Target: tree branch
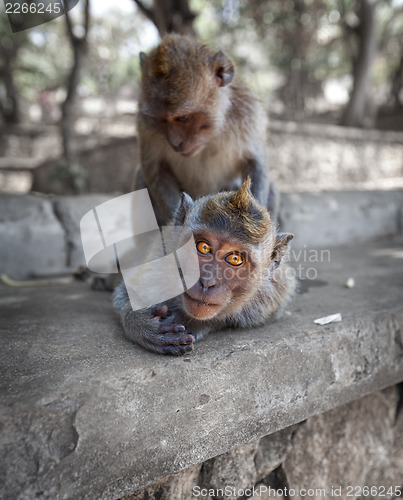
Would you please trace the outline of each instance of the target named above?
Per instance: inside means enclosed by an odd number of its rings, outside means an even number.
[[[150,20],[156,25],[156,18],[154,10],[147,7],[143,4],[141,0],[134,0],[135,3],[138,7],[141,12]]]
[[[84,38],[88,38],[87,37],[89,31],[90,13],[90,0],[86,0],[85,2],[84,19],[84,27],[85,33]]]
[[[73,44],[76,38],[74,34],[69,12],[66,10],[65,14],[67,31],[69,38],[70,39]]]
[[[82,37],[78,37],[74,34],[73,25],[70,16],[69,11],[66,10],[65,14],[67,30],[69,38],[74,46],[80,42],[86,40],[89,31],[90,15],[90,0],[85,0],[84,11],[84,23],[83,21],[84,34]]]

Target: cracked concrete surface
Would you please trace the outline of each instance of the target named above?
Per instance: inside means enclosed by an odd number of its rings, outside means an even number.
[[[402,384],[369,395],[318,415],[313,416],[302,422],[227,452],[183,471],[166,476],[159,481],[126,496],[121,500],[187,500],[191,497],[223,499],[228,498],[243,500],[247,498],[258,498],[262,500],[295,498],[299,500],[317,498],[337,498],[347,500],[353,496],[370,500],[387,499],[397,499],[403,479],[403,439]],[[204,487],[206,493],[197,495]],[[248,490],[255,493],[248,497]]]
[[[154,355],[127,341],[112,311],[110,294],[92,292],[86,284],[16,289],[0,286],[0,359],[1,375],[0,444],[2,452],[0,470],[0,497],[7,498],[117,499],[166,475],[183,469],[328,410],[403,380],[403,239],[394,239],[350,247],[330,249],[330,262],[295,262],[317,270],[316,279],[303,281],[300,293],[290,305],[284,317],[266,326],[252,330],[228,330],[212,334],[198,344],[191,355],[179,358]],[[341,313],[344,321],[323,326],[314,325],[313,319],[337,312]],[[348,290],[344,285],[348,277],[354,277],[357,286]]]

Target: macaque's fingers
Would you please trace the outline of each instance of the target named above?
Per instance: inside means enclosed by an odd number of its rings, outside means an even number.
[[[190,352],[193,351],[193,346],[192,344],[190,345],[169,346],[165,346],[163,353],[174,355],[182,355]]]
[[[168,311],[168,307],[164,304],[164,305],[159,306],[155,309],[154,314],[156,316],[161,316],[159,317],[166,315]]]
[[[193,349],[193,344],[183,345],[172,345],[158,346],[150,342],[144,342],[143,345],[146,349],[160,354],[173,355],[179,356],[191,352]]]
[[[194,340],[193,336],[189,334],[181,335],[172,334],[168,335],[158,335],[148,340],[157,345],[165,346],[170,345],[189,345],[193,344]]]
[[[185,330],[185,326],[180,324],[160,324],[158,332],[161,334],[170,334],[184,332]]]
[[[192,332],[188,332],[188,336],[189,335],[193,336],[194,340],[193,344],[194,343],[196,343],[198,339],[197,334],[196,334]]]

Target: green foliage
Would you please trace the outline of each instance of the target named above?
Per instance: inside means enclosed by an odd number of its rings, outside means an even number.
[[[90,35],[90,51],[88,59],[88,65],[84,73],[87,84],[91,81],[93,85],[92,93],[104,95],[108,97],[114,97],[120,89],[126,85],[130,86],[135,91],[140,75],[140,70],[138,60],[138,55],[141,46],[140,35],[142,26],[141,22],[133,13],[132,17],[125,15],[118,10],[113,10],[107,16],[101,19],[93,19]]]
[[[84,167],[80,164],[76,162],[70,162],[64,158],[61,158],[57,163],[54,169],[50,175],[50,180],[54,180],[59,182],[63,185],[67,186],[71,188],[75,194],[79,194],[86,191],[87,183],[87,179],[88,175]]]
[[[299,113],[309,113],[311,105],[319,97],[326,82],[351,75],[354,62],[358,52],[359,0],[209,0],[190,0],[191,10],[197,13],[195,27],[201,38],[210,44],[227,52],[237,64],[240,72],[261,98],[266,99],[273,95],[282,100],[291,119]],[[133,15],[121,12],[118,7],[107,12],[100,18],[91,16],[88,54],[78,90],[81,96],[102,96],[112,100],[120,95],[136,97],[139,77],[138,51],[144,50],[147,33],[147,21],[136,11],[133,3]],[[66,33],[65,18],[60,18],[28,31],[12,34],[6,16],[0,16],[0,67],[12,72],[20,98],[25,102],[39,102],[43,91],[64,89],[72,62],[71,48]],[[373,73],[373,81],[379,96],[386,100],[392,81],[397,82],[403,55],[403,6],[394,0],[377,0],[378,52]],[[0,73],[0,100],[5,92]],[[59,91],[59,101],[64,96]]]
[[[4,63],[5,57],[10,53],[13,75],[20,98],[27,102],[38,102],[41,93],[48,90],[64,89],[72,62],[71,49],[67,35],[64,16],[33,29],[13,34],[5,16],[0,16],[0,68]],[[89,53],[83,70],[79,93],[86,96],[93,95],[98,96],[115,97],[125,87],[130,87],[130,94],[135,93],[140,73],[138,61],[138,53],[140,49],[140,35],[142,27],[142,20],[135,16],[133,7],[133,16],[128,16],[115,9],[103,18],[91,18]]]
[[[202,0],[192,0],[192,9],[199,13],[196,23],[196,27],[202,38],[219,46],[238,62],[242,73],[251,76],[260,96],[265,97],[274,92],[282,99],[292,118],[300,111],[307,112],[313,98],[320,97],[323,84],[328,81],[351,75],[354,61],[358,51],[359,0],[213,0],[208,3]],[[376,86],[380,89],[385,89],[398,69],[403,55],[403,7],[392,0],[377,0],[377,19],[379,38],[379,49],[373,75]]]
[[[65,32],[65,24],[63,18],[59,18],[51,22],[44,24],[28,32],[29,43],[24,46],[20,52],[18,65],[20,70],[17,74],[16,78],[21,94],[27,99],[32,102],[36,101],[40,93],[46,90],[54,90],[63,87],[70,70],[72,60],[72,56]]]

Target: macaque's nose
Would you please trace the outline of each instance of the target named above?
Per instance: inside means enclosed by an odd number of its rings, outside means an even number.
[[[184,146],[184,139],[183,134],[176,130],[171,129],[170,131],[169,129],[167,136],[168,140],[172,147],[175,151],[180,152],[183,150]]]
[[[209,276],[209,277],[204,276],[200,276],[199,280],[201,284],[204,289],[207,289],[214,286],[216,284],[216,280],[214,276],[213,277]]]
[[[176,152],[182,152],[184,148],[184,142],[180,142],[176,145],[177,144],[172,144],[173,148]]]

